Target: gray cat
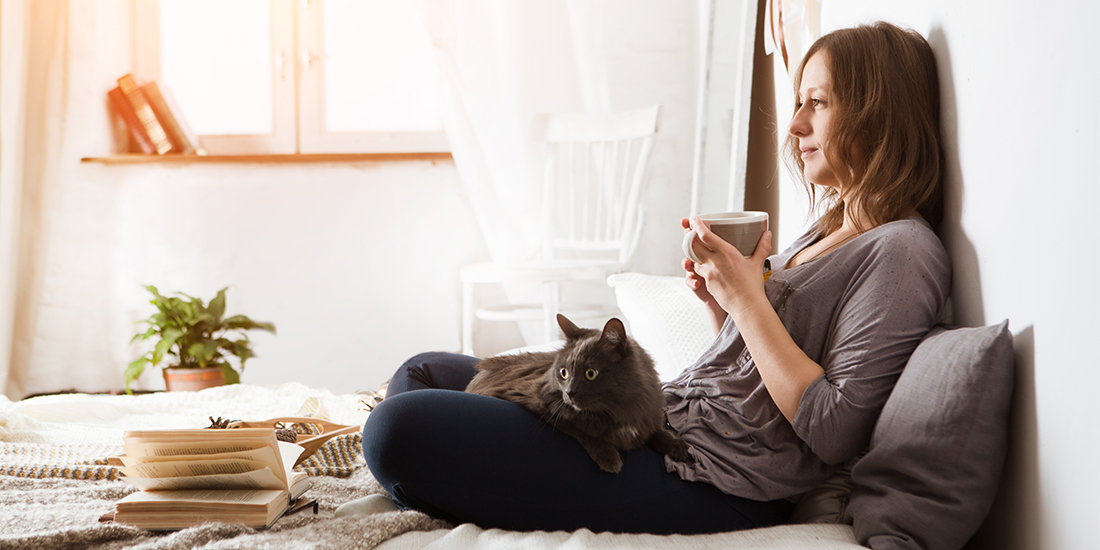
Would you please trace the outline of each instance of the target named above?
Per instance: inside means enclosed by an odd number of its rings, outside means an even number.
[[[566,338],[565,346],[557,352],[540,352],[490,357],[476,364],[478,371],[466,388],[467,392],[500,398],[522,405],[562,432],[576,439],[603,471],[617,473],[623,467],[619,452],[645,445],[680,462],[692,462],[687,443],[665,425],[663,409],[664,398],[652,359],[626,332],[622,321],[613,317],[602,330],[580,328],[559,313],[557,320]]]

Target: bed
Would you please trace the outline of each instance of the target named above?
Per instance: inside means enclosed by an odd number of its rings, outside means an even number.
[[[758,548],[763,549],[960,548],[977,529],[993,502],[1004,460],[1013,369],[1012,337],[1004,323],[988,327],[966,328],[937,327],[917,349],[883,412],[867,453],[800,501],[795,524],[741,532],[686,536],[665,536],[575,532],[514,532],[445,523],[413,510],[336,518],[333,511],[344,502],[383,491],[364,466],[359,433],[335,436],[301,465],[315,482],[307,494],[319,503],[316,515],[309,510],[283,517],[266,531],[214,523],[170,533],[153,533],[101,519],[118,499],[133,491],[107,459],[121,452],[122,432],[131,429],[207,427],[213,418],[257,420],[287,416],[309,416],[347,425],[361,425],[369,414],[354,394],[340,395],[294,382],[268,387],[243,384],[190,392],[172,392],[133,396],[71,394],[38,397],[17,402],[0,399],[0,548],[288,548],[378,548],[382,550],[536,548]],[[636,337],[668,370],[689,353],[677,331],[692,332],[692,303],[679,278],[624,273],[611,281],[628,324]]]

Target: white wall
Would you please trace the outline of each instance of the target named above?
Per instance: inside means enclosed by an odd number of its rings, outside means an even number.
[[[228,285],[228,311],[275,323],[279,334],[253,333],[255,357],[243,375],[247,383],[268,384],[292,380],[345,393],[379,386],[405,358],[425,350],[459,350],[459,266],[489,257],[453,162],[393,162],[105,166],[78,162],[80,157],[105,155],[118,150],[106,113],[106,93],[119,75],[132,70],[128,26],[129,0],[94,0],[75,4],[79,51],[70,52],[72,87],[68,99],[68,127],[58,181],[49,194],[56,199],[46,218],[45,278],[26,392],[30,394],[63,390],[102,391],[121,387],[123,369],[138,353],[126,345],[138,327],[133,323],[153,312],[142,284],[154,284],[163,292],[182,291],[207,298]],[[630,269],[669,274],[679,272],[679,219],[689,208],[695,105],[695,3],[611,0],[604,5],[610,105],[617,110],[661,103],[660,127],[643,202],[647,215],[642,244]],[[491,342],[500,349],[523,344],[514,328]],[[159,371],[152,368],[137,387],[162,388]]]
[[[136,354],[125,345],[137,328],[133,323],[153,312],[142,284],[155,284],[163,293],[182,291],[208,299],[228,285],[229,311],[276,323],[278,336],[254,333],[254,350],[260,356],[249,363],[244,380],[258,385],[294,380],[343,392],[379,386],[400,362],[417,351],[458,348],[457,266],[485,256],[474,222],[450,162],[388,163],[118,167],[82,164],[56,215],[32,368],[31,389],[59,370],[66,372],[67,387],[95,390],[119,388],[121,370]],[[145,387],[162,387],[155,369]]]
[[[1007,478],[992,515],[971,546],[1002,549],[1097,549],[1098,433],[1093,404],[1100,381],[1100,362],[1093,346],[1100,331],[1100,291],[1097,287],[1100,204],[1100,48],[1095,38],[1095,24],[1100,18],[1100,4],[1094,0],[1066,0],[1043,2],[960,2],[956,0],[823,0],[823,31],[881,18],[910,27],[926,36],[937,54],[941,83],[948,167],[945,242],[954,262],[954,305],[957,323],[967,325],[993,324],[1007,317],[1015,337],[1018,380],[1014,411],[1014,434]]]

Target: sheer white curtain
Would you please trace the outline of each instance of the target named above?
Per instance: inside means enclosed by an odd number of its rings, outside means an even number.
[[[44,264],[49,223],[48,206],[53,200],[61,164],[69,82],[68,63],[70,9],[69,0],[1,0],[0,5],[0,168],[0,378],[4,383],[4,392],[11,400],[25,396],[45,273]]]
[[[609,110],[608,78],[603,47],[602,1],[555,0],[542,2],[516,2],[512,0],[422,0],[420,5],[432,39],[441,76],[444,122],[458,173],[467,192],[494,261],[531,259],[538,251],[538,221],[542,168],[541,149],[532,137],[534,115],[546,112],[603,112]]]

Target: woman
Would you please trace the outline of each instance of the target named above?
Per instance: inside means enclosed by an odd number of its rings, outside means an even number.
[[[830,206],[813,228],[786,251],[770,258],[770,234],[766,234],[748,259],[695,218],[681,223],[698,227],[700,263],[684,260],[688,285],[707,306],[718,335],[707,353],[665,388],[667,422],[690,444],[694,463],[678,463],[645,447],[621,454],[624,464],[620,474],[602,473],[578,444],[514,403],[460,392],[473,375],[477,359],[449,354],[425,354],[408,361],[391,380],[390,396],[375,409],[364,427],[363,447],[369,468],[399,503],[451,521],[518,530],[590,529],[596,531],[668,533],[720,532],[786,522],[796,500],[867,446],[873,425],[909,355],[933,324],[949,293],[950,263],[930,224],[938,218],[942,171],[935,62],[928,44],[919,35],[881,23],[831,33],[814,44],[796,75],[796,106],[785,147],[812,194]],[[772,270],[762,278],[766,258]]]

